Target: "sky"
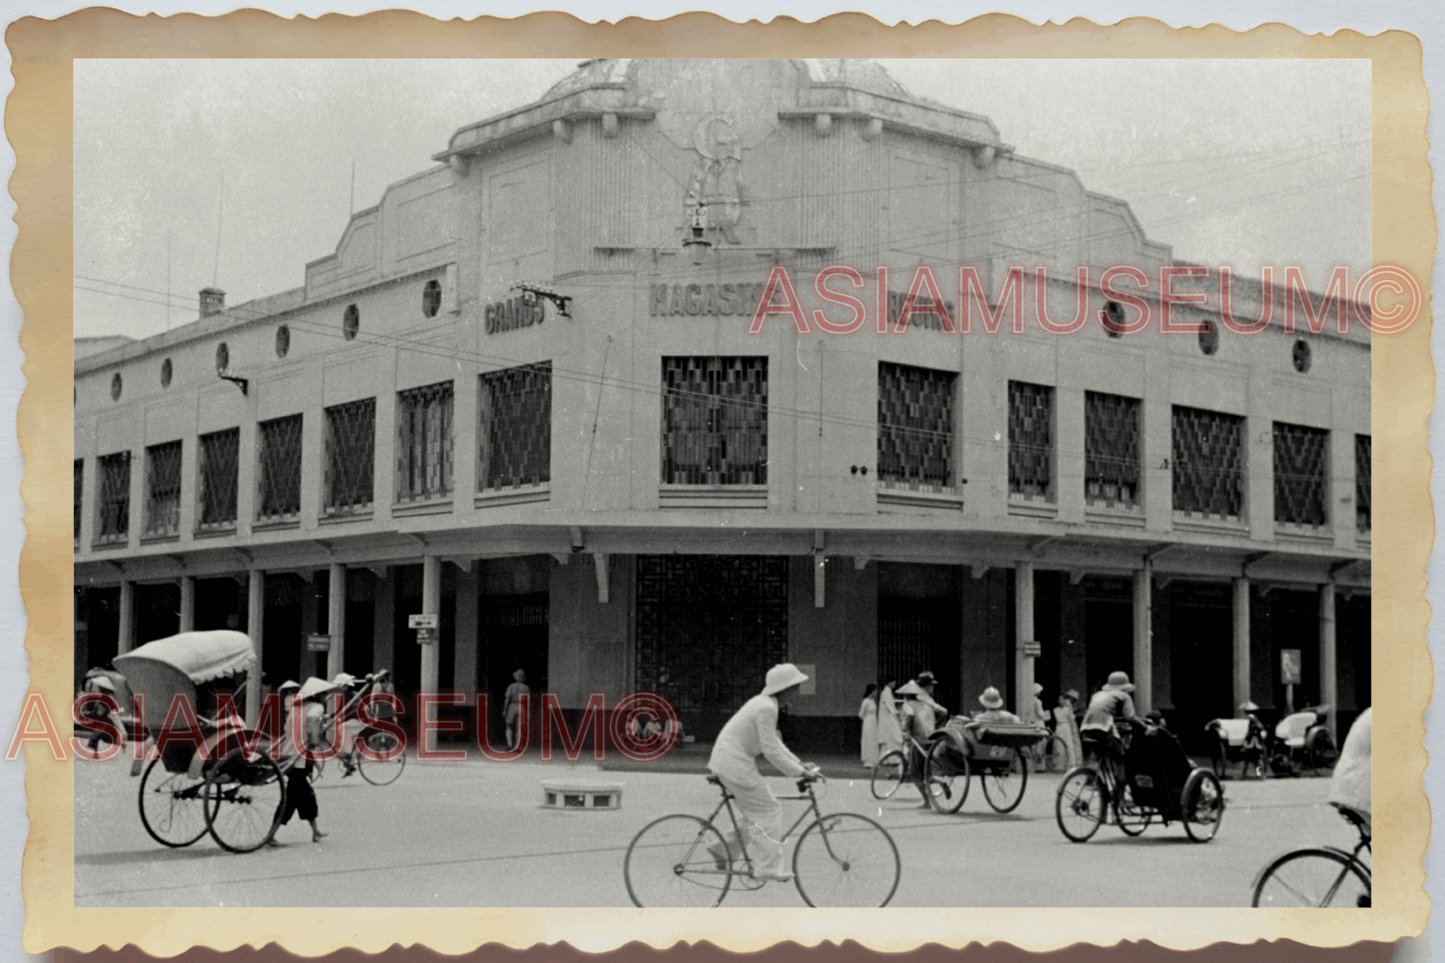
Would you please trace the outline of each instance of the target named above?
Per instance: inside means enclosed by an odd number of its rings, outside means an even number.
[[[573,69],[576,61],[396,60],[133,60],[76,61],[74,109],[75,335],[148,337],[194,319],[199,288],[218,285],[232,305],[300,286],[306,263],[332,253],[352,211],[376,205],[388,184],[428,169],[456,129],[533,101]],[[1274,60],[882,60],[893,76],[914,94],[991,118],[1016,153],[1076,170],[1087,188],[1128,201],[1150,239],[1172,245],[1176,257],[1257,277],[1261,265],[1301,265],[1312,288],[1321,289],[1332,265],[1348,264],[1354,276],[1370,264],[1370,77],[1368,61]]]

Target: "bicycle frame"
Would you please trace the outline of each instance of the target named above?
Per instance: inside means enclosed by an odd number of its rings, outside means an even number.
[[[752,861],[746,850],[746,835],[742,830],[732,805],[734,795],[720,782],[719,787],[723,794],[722,799],[707,820],[707,824],[715,826],[718,815],[726,810],[741,851],[739,857],[749,868],[746,872],[731,869],[698,872],[710,875],[750,875]],[[790,827],[783,833],[779,842],[785,842],[811,815],[814,821],[821,820],[822,816],[811,782],[799,781],[798,786],[799,794],[775,797],[780,800],[796,801],[807,800],[809,804]],[[827,843],[829,854],[836,858],[832,851],[831,843]],[[827,842],[827,834],[824,830],[823,839]]]

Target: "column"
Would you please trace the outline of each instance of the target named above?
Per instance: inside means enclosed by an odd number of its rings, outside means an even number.
[[[118,639],[117,652],[123,654],[135,648],[136,630],[135,597],[136,583],[131,581],[122,581],[120,585]]]
[[[256,655],[256,662],[247,676],[245,707],[245,720],[248,727],[256,724],[262,696],[262,674],[264,643],[265,572],[253,569],[249,573],[247,603],[247,627]]]
[[[1031,561],[1021,561],[1016,564],[1015,603],[1016,615],[1016,637],[1014,642],[1015,678],[1014,711],[1018,711],[1032,699],[1033,671],[1033,657],[1025,654],[1026,644],[1034,641],[1034,569]]]
[[[394,672],[394,622],[395,584],[389,565],[377,569],[373,597],[373,647],[372,672],[384,669]]]
[[[328,678],[334,678],[336,674],[345,670],[345,643],[347,587],[347,570],[345,565],[333,562],[329,565],[328,582],[328,598],[327,621],[330,646],[327,664]]]
[[[470,564],[459,569],[456,580],[455,638],[454,657],[454,687],[465,694],[469,705],[474,703],[478,675],[479,619],[479,578]]]
[[[1152,584],[1152,563],[1146,560],[1141,569],[1135,572],[1133,588],[1133,669],[1136,688],[1134,698],[1137,711],[1141,714],[1147,714],[1153,707]]]
[[[182,576],[180,580],[179,632],[185,632],[194,631],[195,587],[196,578],[192,576]]]
[[[423,557],[423,577],[422,614],[439,617],[441,592],[441,560],[439,556],[427,555]],[[424,692],[436,692],[439,684],[439,640],[434,641],[421,647],[421,679],[420,690]]]
[[[1236,708],[1251,698],[1250,673],[1250,581],[1247,576],[1233,579],[1233,704]]]
[[[1339,746],[1338,735],[1338,688],[1337,677],[1336,598],[1335,585],[1333,581],[1322,584],[1319,590],[1319,669],[1320,673],[1319,702],[1328,705],[1335,710],[1328,713],[1326,724],[1332,740]]]

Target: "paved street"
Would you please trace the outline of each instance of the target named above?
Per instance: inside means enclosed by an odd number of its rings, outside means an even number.
[[[717,794],[699,775],[671,772],[608,772],[565,764],[418,763],[411,757],[401,778],[391,786],[374,787],[331,766],[317,786],[322,825],[331,835],[316,845],[299,819],[279,831],[282,848],[232,855],[206,837],[187,849],[165,849],[148,836],[137,815],[137,780],[128,777],[128,762],[76,763],[75,906],[630,906],[621,867],[631,837],[653,818],[674,811],[707,816]],[[1070,844],[1056,826],[1052,807],[1059,776],[1032,775],[1021,806],[1007,817],[991,812],[976,781],[960,815],[942,816],[917,808],[917,792],[906,786],[888,803],[872,800],[863,768],[836,759],[824,766],[834,777],[824,788],[823,811],[851,811],[871,816],[889,829],[904,865],[894,906],[1247,906],[1254,874],[1274,854],[1308,843],[1353,844],[1352,830],[1322,802],[1329,782],[1322,778],[1225,782],[1229,809],[1217,839],[1206,845],[1192,844],[1180,825],[1152,826],[1136,840],[1107,825],[1087,844]],[[626,784],[622,810],[585,812],[544,810],[539,780],[569,772],[579,778],[618,780]],[[793,886],[772,884],[751,893],[734,886],[725,906],[804,906]],[[784,802],[789,823],[801,804]],[[791,784],[779,778],[774,791],[789,792]]]

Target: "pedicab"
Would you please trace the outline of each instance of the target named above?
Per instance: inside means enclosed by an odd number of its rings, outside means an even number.
[[[932,735],[925,766],[925,777],[933,807],[939,812],[949,814],[958,813],[968,795],[972,774],[979,774],[987,803],[999,814],[1011,812],[1020,804],[1027,785],[1030,766],[1025,750],[1049,738],[1050,732],[1041,725],[995,721],[975,721],[963,716],[956,716]]]
[[[220,846],[233,852],[250,852],[265,844],[276,832],[285,802],[285,785],[280,768],[271,756],[271,742],[259,732],[249,729],[219,695],[241,687],[256,658],[251,639],[240,631],[220,630],[183,633],[151,642],[113,659],[114,666],[126,677],[133,692],[144,697],[143,717],[137,721],[157,747],[142,777],[139,792],[140,817],[146,830],[157,842],[170,847],[187,847],[208,833]]]
[[[1165,727],[1136,720],[1125,720],[1134,731],[1130,739],[1130,728],[1123,729],[1126,743],[1122,768],[1104,753],[1095,751],[1099,768],[1087,764],[1071,770],[1059,785],[1056,797],[1056,820],[1063,834],[1072,842],[1084,842],[1091,838],[1101,824],[1111,822],[1128,836],[1139,836],[1157,817],[1165,824],[1182,821],[1188,837],[1195,842],[1209,842],[1217,833],[1226,807],[1222,784],[1212,769],[1196,767],[1175,738]]]

